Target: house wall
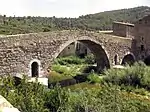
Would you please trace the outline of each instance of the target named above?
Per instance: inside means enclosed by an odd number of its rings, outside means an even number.
[[[136,46],[135,51],[136,49],[136,54],[138,55],[138,59],[144,60],[146,57],[150,55],[150,16],[148,16],[146,17],[142,19],[141,19],[135,23],[135,34]]]
[[[134,36],[134,24],[119,22],[114,22],[113,25],[113,34],[119,36],[131,38],[135,37]]]

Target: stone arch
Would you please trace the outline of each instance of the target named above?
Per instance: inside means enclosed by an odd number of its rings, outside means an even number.
[[[149,66],[150,66],[150,55],[148,56],[144,59],[144,63]]]
[[[126,54],[123,58],[122,61],[122,63],[120,64],[125,65],[126,64],[133,65],[135,61],[135,56],[131,53]]]
[[[61,51],[64,51],[62,50],[73,42],[78,41],[82,43],[90,49],[90,50],[94,55],[96,59],[97,65],[97,71],[99,72],[105,69],[106,68],[110,68],[110,66],[109,57],[107,52],[104,46],[100,42],[90,38],[91,37],[84,37],[86,38],[82,38],[73,40],[66,41],[64,44],[60,45],[56,52],[53,56],[53,59],[57,58],[57,57]]]
[[[33,77],[39,77],[40,75],[40,65],[41,65],[39,60],[35,59],[31,61],[29,65],[29,67],[30,71],[29,69],[30,75],[28,76]]]

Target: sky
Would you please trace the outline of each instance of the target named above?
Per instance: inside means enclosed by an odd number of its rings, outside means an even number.
[[[53,17],[51,16],[60,17],[77,17],[82,15],[91,14],[92,14],[105,11],[120,9],[125,8],[130,8],[140,6],[150,6],[150,0],[0,0],[0,13],[1,15],[14,16],[34,16]]]

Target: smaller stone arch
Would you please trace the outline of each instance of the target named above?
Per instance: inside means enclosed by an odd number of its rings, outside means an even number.
[[[127,56],[126,54],[122,60],[122,63],[120,64],[124,65],[128,64],[129,65],[133,65],[135,61],[135,57],[132,53],[128,53]]]
[[[13,76],[13,78],[15,86],[18,86],[21,82],[21,78],[16,76]]]
[[[31,61],[29,65],[29,72],[30,72],[29,76],[32,77],[39,77],[40,75],[40,69],[41,63],[40,65],[40,60],[35,59]]]

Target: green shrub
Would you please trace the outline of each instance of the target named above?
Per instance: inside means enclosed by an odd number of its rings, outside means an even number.
[[[45,105],[44,96],[44,87],[38,83],[28,83],[26,78],[22,79],[20,84],[17,86],[15,86],[14,80],[12,76],[1,76],[0,85],[1,83],[0,90],[0,94],[6,98],[13,106],[17,108],[22,112],[49,112],[47,108],[47,107],[43,106]]]
[[[127,86],[122,84],[120,87],[121,87],[121,90],[124,90],[128,92],[132,92],[136,94],[143,95],[145,96],[148,95],[148,91],[147,90],[143,88],[139,88],[137,85],[137,87],[129,86],[131,85]]]
[[[63,65],[55,64],[52,66],[52,71],[54,71],[60,74],[67,76],[75,76],[83,72],[84,68],[86,68],[86,65],[65,65],[67,66]]]
[[[45,102],[46,107],[48,107],[51,112],[61,112],[63,111],[59,111],[64,105],[65,107],[65,102],[68,102],[68,99],[69,91],[65,89],[61,88],[59,88],[61,87],[57,85],[54,89],[50,90],[47,91],[45,95],[45,99],[46,103]]]
[[[54,71],[50,72],[52,73],[49,73],[48,79],[49,83],[58,82],[62,80],[71,79],[72,77],[73,76],[68,76],[70,75],[66,76],[62,74],[60,74]]]
[[[143,87],[149,89],[150,89],[150,68],[146,66],[142,63],[141,62],[139,63],[135,63],[134,66],[129,67],[129,66],[124,69],[119,70],[113,69],[111,69],[104,72],[106,73],[103,73],[107,76],[103,79],[107,82],[109,82],[120,85],[122,84],[135,86],[136,88],[136,86]]]
[[[94,84],[87,82],[82,82],[84,83],[80,83],[73,85],[72,85],[68,87],[65,87],[71,89],[72,91],[76,90],[85,89],[85,88],[90,89],[94,89],[92,88],[99,89],[100,88],[100,84]]]
[[[65,65],[72,64],[83,64],[84,62],[84,60],[79,58],[80,57],[74,56],[69,56],[67,57],[62,57],[58,58],[55,60],[55,64]]]
[[[102,80],[102,78],[99,78],[101,77],[97,75],[99,74],[92,73],[88,75],[87,79],[88,79],[90,83],[100,83]]]
[[[52,89],[45,88],[41,85],[38,83],[27,83],[27,79],[25,77],[18,86],[14,86],[14,82],[12,77],[11,76],[9,77],[1,77],[0,83],[5,86],[0,88],[0,94],[4,96],[8,101],[22,112],[149,112],[150,108],[150,99],[144,98],[146,97],[141,96],[121,90],[121,87],[115,85],[115,86],[110,84],[108,85],[105,84],[95,88],[94,86],[91,88],[82,88],[71,90],[68,88],[62,88],[58,86]],[[12,90],[14,91],[9,91]]]
[[[67,89],[63,88],[65,89],[57,88],[57,87],[52,91],[48,91],[50,92],[47,98],[45,99],[48,99],[47,106],[48,104],[50,108],[51,106],[51,111],[68,112],[132,112],[130,111],[137,112],[149,112],[150,106],[150,102],[143,97],[141,96],[139,97],[138,95],[126,92],[121,91],[119,86],[107,85],[103,85],[99,88],[95,88],[91,89],[84,88],[71,91],[72,90]]]
[[[73,64],[77,65],[82,64],[95,64],[96,63],[95,58],[93,54],[91,54],[87,55],[84,59],[83,57],[82,59],[77,56],[70,56],[64,57],[60,57],[56,59],[55,58],[54,64],[66,65]]]
[[[62,65],[64,66],[60,65],[53,65],[52,68],[52,70],[60,74],[67,76],[75,76],[79,70],[77,70],[79,69],[75,67],[77,66],[72,66],[70,67],[66,66]]]
[[[52,68],[52,70],[58,72],[56,73],[64,74],[68,74],[69,70],[67,69],[70,69],[65,66],[57,65],[53,65]]]
[[[85,59],[85,63],[88,64],[95,64],[96,63],[95,58],[93,54],[90,54],[86,56]]]

